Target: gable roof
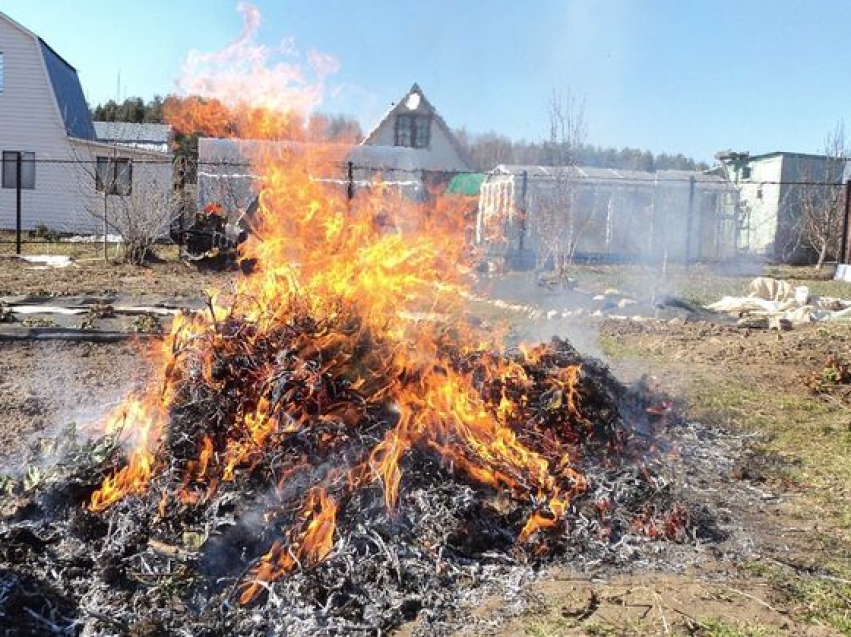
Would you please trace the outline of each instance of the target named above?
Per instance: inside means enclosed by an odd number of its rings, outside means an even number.
[[[442,117],[426,97],[422,90],[415,82],[411,88],[399,102],[395,104],[366,136],[360,145],[365,146],[373,144],[378,138],[380,128],[387,122],[399,114],[413,112],[425,113],[431,116],[434,123],[442,130],[463,163],[469,166],[470,162],[465,151]],[[415,107],[410,106],[412,96],[417,96]]]
[[[70,65],[40,38],[38,38],[45,64],[61,117],[62,116],[66,132],[69,136],[84,139],[95,139],[95,132],[88,106],[75,68]]]
[[[52,92],[67,135],[73,137],[92,140],[96,138],[89,110],[76,69],[51,48],[45,41],[28,29],[15,21],[0,11],[0,17],[29,37],[36,41],[42,56]]]

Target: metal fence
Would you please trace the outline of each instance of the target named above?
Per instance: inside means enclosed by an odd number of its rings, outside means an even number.
[[[75,234],[106,237],[116,230],[109,222],[107,214],[93,216],[82,210],[92,203],[105,206],[127,195],[121,191],[122,179],[128,179],[135,189],[137,179],[146,169],[159,168],[168,178],[165,188],[185,194],[180,205],[183,212],[192,212],[212,203],[235,209],[245,209],[263,187],[263,175],[248,161],[224,161],[190,160],[178,164],[172,159],[52,159],[34,157],[24,153],[4,152],[0,197],[0,244],[13,244],[18,255],[26,244],[51,244]],[[689,211],[697,207],[695,192],[699,193],[703,177],[632,172],[629,186],[638,193],[665,190],[683,190],[685,202],[680,220],[670,226],[685,224],[686,258],[701,258],[705,241],[734,241],[736,250],[779,250],[779,244],[793,242],[787,236],[799,231],[794,227],[800,222],[802,206],[821,199],[841,208],[837,213],[841,245],[834,250],[841,256],[849,257],[848,224],[851,183],[823,183],[801,180],[751,182],[749,197],[740,197],[733,216],[723,216],[723,228],[712,226],[710,238],[699,236],[702,220]],[[340,189],[351,200],[359,190],[371,188],[379,179],[384,187],[395,187],[404,197],[423,200],[446,185],[454,175],[479,174],[472,171],[425,170],[395,165],[361,165],[346,160],[319,163],[311,178]],[[552,175],[526,171],[513,177],[519,184],[510,204],[524,215],[534,214],[528,195],[520,196],[520,183],[527,194],[552,182]],[[612,215],[599,228],[602,237],[630,236],[641,219],[631,214]],[[623,189],[624,178],[614,171],[608,176],[599,171],[593,179],[593,188],[603,193]],[[505,178],[494,171],[486,175],[482,194],[494,178]],[[710,257],[724,258],[730,253],[716,246]],[[610,241],[609,256],[617,258],[622,250]],[[741,195],[743,189],[727,181],[723,182]],[[773,186],[773,201],[761,196]],[[489,194],[479,201],[482,209]],[[655,232],[667,232],[656,224]],[[74,190],[86,191],[85,197]],[[772,222],[777,227],[766,230]]]

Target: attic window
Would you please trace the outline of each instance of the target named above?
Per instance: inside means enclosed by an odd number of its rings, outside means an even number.
[[[416,148],[428,148],[430,141],[430,117],[426,115],[403,114],[397,116],[395,126],[395,145],[400,146]]]
[[[750,179],[751,177],[752,171],[751,167],[747,166],[742,167],[742,171],[741,175],[742,179]]]

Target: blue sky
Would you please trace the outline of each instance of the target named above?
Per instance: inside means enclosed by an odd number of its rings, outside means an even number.
[[[450,125],[474,132],[496,131],[517,138],[540,139],[546,135],[546,106],[553,89],[566,90],[584,100],[589,142],[607,146],[630,146],[710,160],[717,149],[730,148],[758,153],[779,150],[817,152],[837,120],[851,117],[851,2],[821,0],[803,1],[579,0],[523,2],[516,0],[347,1],[337,0],[287,1],[255,0],[263,19],[256,39],[272,47],[290,37],[299,51],[317,50],[337,58],[340,69],[328,78],[322,110],[355,114],[367,130],[416,80]],[[105,0],[0,0],[0,10],[42,37],[78,69],[88,99],[94,104],[116,96],[120,72],[120,97],[172,92],[189,50],[218,51],[238,35],[243,23],[235,0],[148,0],[143,3],[109,2]]]

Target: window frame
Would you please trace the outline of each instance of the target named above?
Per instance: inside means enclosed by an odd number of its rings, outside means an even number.
[[[431,116],[422,114],[410,113],[404,113],[397,115],[395,123],[394,140],[395,146],[398,146],[421,149],[429,148],[430,142]]]
[[[132,180],[133,168],[133,158],[102,156],[98,155],[96,159],[95,168],[95,192],[111,195],[128,196],[132,194],[133,186]],[[125,166],[126,170],[120,168]]]
[[[408,147],[411,146],[413,131],[413,125],[412,116],[408,114],[401,114],[396,117],[395,126],[395,146]],[[406,137],[403,139],[403,133]]]
[[[413,133],[412,138],[412,148],[428,148],[430,144],[431,117],[427,115],[416,115],[413,119],[413,124],[412,129]],[[420,129],[424,127],[424,131]]]
[[[9,150],[3,150],[0,159],[0,165],[2,168],[2,189],[17,189],[17,172],[16,168],[17,156],[20,155],[22,160],[21,175],[21,190],[34,190],[36,186],[36,159],[34,151]],[[12,167],[7,170],[7,164]]]

